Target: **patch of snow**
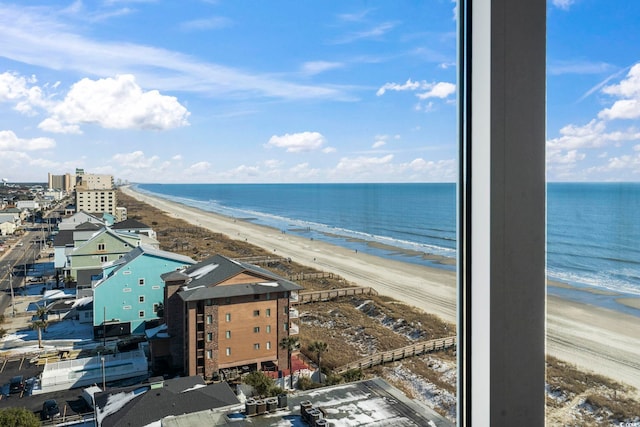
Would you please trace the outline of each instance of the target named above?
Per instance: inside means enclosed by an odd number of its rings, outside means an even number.
[[[129,392],[122,392],[113,394],[109,396],[106,405],[102,408],[98,408],[96,412],[96,418],[99,426],[105,418],[121,409],[128,403],[137,397],[149,390],[149,387],[141,387]]]
[[[195,390],[206,387],[206,385],[204,384],[196,384],[194,386],[181,391],[181,393],[183,393]]]
[[[88,297],[84,297],[76,299],[73,306],[74,308],[77,307],[82,307],[89,304],[93,301],[93,297],[91,296],[86,296]]]
[[[192,279],[196,280],[204,276],[214,270],[220,266],[217,264],[209,264],[211,265],[206,265],[195,270],[189,274],[189,277],[194,278]]]
[[[262,283],[258,283],[258,285],[270,287],[278,287],[278,283],[276,282],[264,282]]]

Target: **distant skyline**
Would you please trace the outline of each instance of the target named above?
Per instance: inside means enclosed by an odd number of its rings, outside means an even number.
[[[26,0],[0,3],[0,177],[13,182],[46,182],[48,171],[55,174],[74,173],[76,168],[133,182],[183,183],[454,182],[457,175],[456,1],[447,0],[372,2],[323,1],[315,3],[290,1],[255,2],[222,0],[119,0],[85,1]],[[640,2],[607,2],[603,0],[552,0],[548,2],[547,115],[547,171],[549,181],[640,181],[640,33],[637,29]]]

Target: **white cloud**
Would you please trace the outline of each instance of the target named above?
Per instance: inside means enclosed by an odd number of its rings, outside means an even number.
[[[385,144],[386,146],[386,141],[382,140],[378,140],[373,143],[372,148],[376,149],[384,146]]]
[[[334,41],[335,44],[343,44],[350,43],[361,40],[366,39],[379,39],[397,26],[397,23],[391,22],[387,22],[376,25],[375,27],[363,31],[355,32],[345,35],[345,36]]]
[[[556,7],[565,10],[569,10],[569,8],[577,1],[575,0],[552,0],[552,4]]]
[[[439,98],[443,99],[448,97],[450,95],[454,94],[456,90],[456,86],[454,84],[446,82],[438,82],[432,86],[429,90],[423,93],[417,94],[417,97],[422,100],[430,98]]]
[[[384,84],[376,93],[377,96],[382,96],[388,91],[422,91],[415,96],[420,100],[424,100],[432,98],[437,98],[445,100],[456,91],[456,85],[448,82],[439,82],[415,81],[408,79],[405,83],[401,84],[395,83],[393,82]],[[434,110],[434,103],[430,101],[423,105],[419,102],[414,106],[414,110],[429,112]]]
[[[36,151],[54,148],[56,145],[55,140],[50,138],[42,137],[27,139],[18,137],[13,131],[8,130],[0,131],[0,151]]]
[[[37,81],[35,75],[27,78],[16,73],[5,72],[0,75],[0,102],[15,102],[14,109],[25,114],[34,114],[34,107],[43,108],[49,106],[43,94],[42,88],[36,85]],[[52,85],[52,88],[56,89],[57,85]]]
[[[181,23],[180,26],[181,29],[187,31],[198,31],[214,29],[220,29],[225,28],[231,26],[232,22],[231,20],[225,17],[213,16],[215,17],[204,18],[188,21]]]
[[[64,100],[51,109],[52,115],[38,126],[45,130],[55,132],[77,132],[77,126],[83,124],[92,124],[111,129],[131,129],[164,130],[188,125],[187,118],[190,113],[174,97],[162,95],[156,90],[144,92],[136,83],[133,75],[121,75],[114,78],[92,80],[85,78],[74,84]]]
[[[336,167],[336,171],[340,173],[358,174],[367,173],[376,173],[379,167],[390,164],[394,157],[393,155],[389,154],[382,157],[368,157],[362,156],[354,158],[349,158],[347,157],[341,158]]]
[[[60,21],[56,8],[29,8],[0,4],[0,32],[4,40],[0,44],[0,56],[18,62],[56,70],[67,70],[89,76],[106,77],[121,74],[134,74],[143,86],[165,91],[188,91],[212,96],[231,95],[255,98],[259,96],[293,99],[305,99],[326,98],[344,100],[354,99],[338,86],[318,86],[297,84],[285,79],[277,79],[271,75],[251,73],[213,63],[200,61],[188,55],[169,50],[131,43],[95,41],[79,34]]]
[[[635,119],[640,118],[640,62],[631,67],[626,77],[618,84],[606,86],[602,89],[603,93],[621,98],[615,102],[611,107],[601,111],[598,116],[603,119],[609,120],[620,119]]]
[[[323,153],[328,154],[336,152],[338,150],[334,147],[326,147],[322,149],[322,151]]]
[[[205,161],[201,161],[191,165],[185,172],[188,174],[192,174],[196,173],[196,174],[209,171],[211,169],[211,165],[209,162]]]
[[[159,157],[157,156],[146,157],[143,151],[135,151],[130,153],[116,154],[111,158],[120,166],[129,168],[146,169],[150,168],[159,161]]]
[[[343,67],[345,65],[339,62],[319,61],[310,61],[304,63],[301,68],[302,72],[307,75],[315,75],[327,71]]]
[[[392,83],[386,83],[381,87],[380,87],[376,93],[377,96],[381,96],[385,94],[387,90],[396,91],[413,91],[419,89],[423,89],[428,88],[430,84],[425,81],[420,82],[418,81],[413,81],[409,78],[405,83],[401,84],[390,82]]]
[[[322,148],[322,147],[326,141],[325,137],[321,134],[317,132],[309,132],[305,132],[290,134],[286,134],[281,136],[273,135],[265,146],[270,147],[285,148],[287,152],[304,152],[317,150]]]

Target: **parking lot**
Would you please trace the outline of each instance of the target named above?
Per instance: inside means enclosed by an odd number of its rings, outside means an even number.
[[[18,357],[5,360],[0,359],[0,384],[1,388],[0,401],[0,409],[11,407],[24,407],[35,413],[40,418],[43,403],[48,399],[52,399],[56,400],[60,408],[61,416],[71,417],[88,413],[92,411],[81,396],[82,388],[46,393],[31,395],[31,391],[30,382],[42,372],[42,366],[38,366],[29,362],[30,356]],[[19,375],[23,376],[25,383],[25,390],[23,393],[9,394],[9,383],[12,377]]]

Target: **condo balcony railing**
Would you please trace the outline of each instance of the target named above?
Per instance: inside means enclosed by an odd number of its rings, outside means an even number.
[[[299,333],[299,326],[295,323],[291,323],[290,326],[289,331],[289,335],[298,335]]]
[[[299,318],[299,312],[298,310],[294,308],[290,308],[289,311],[289,318],[291,319],[295,318]]]

